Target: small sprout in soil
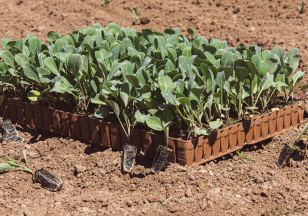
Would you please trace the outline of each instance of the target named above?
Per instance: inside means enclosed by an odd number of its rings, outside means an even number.
[[[298,7],[298,11],[301,13],[305,12],[304,11],[304,7],[305,3],[306,2],[302,1],[302,7]]]
[[[140,25],[140,16],[137,10],[137,8],[134,8],[135,12],[134,14],[133,11],[130,9],[132,8],[126,7],[127,11],[128,10],[134,15]]]
[[[102,3],[103,8],[104,7],[108,5],[110,2],[109,0],[103,0]]]
[[[62,185],[62,181],[57,178],[45,170],[43,169],[38,170],[34,172],[29,168],[29,165],[26,158],[26,150],[22,150],[25,162],[26,162],[27,166],[25,166],[18,162],[0,155],[0,158],[7,160],[7,163],[0,163],[0,171],[13,170],[19,170],[31,173],[34,177],[34,183],[41,183],[41,186],[46,189],[53,191],[57,191],[61,189]]]
[[[236,154],[240,157],[247,160],[251,161],[255,163],[255,161],[246,157],[245,157],[238,151],[236,151]]]

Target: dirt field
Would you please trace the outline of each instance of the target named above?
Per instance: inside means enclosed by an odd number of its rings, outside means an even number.
[[[284,143],[294,140],[303,124],[298,128],[259,144],[246,147],[241,151],[243,155],[256,161],[255,163],[233,155],[193,168],[187,168],[176,165],[172,165],[155,176],[150,171],[151,161],[139,154],[132,175],[122,175],[120,169],[120,159],[121,153],[79,141],[58,136],[27,127],[17,125],[18,132],[30,144],[0,143],[0,154],[18,160],[22,159],[21,150],[25,148],[28,153],[30,165],[46,169],[64,181],[63,189],[57,193],[48,191],[33,183],[30,174],[21,172],[5,172],[0,174],[0,215],[72,215],[245,215],[265,215],[266,210],[287,215],[308,215],[308,160],[304,154],[294,156],[288,168],[280,169],[275,165]],[[114,0],[106,7],[101,7],[101,0],[55,0],[51,1],[25,0],[0,1],[0,38],[20,39],[31,33],[45,41],[47,33],[51,30],[65,34],[77,28],[89,27],[98,21],[103,27],[114,21],[122,27],[128,26],[139,31],[144,28],[162,31],[166,28],[178,28],[186,35],[188,27],[195,28],[197,35],[225,40],[232,46],[255,44],[269,49],[280,45],[285,51],[298,46],[301,58],[299,70],[308,71],[308,10],[303,14],[298,14],[297,7],[301,5],[301,1],[256,0],[252,1],[186,0],[180,1]],[[151,21],[145,25],[137,25],[134,17],[125,7],[137,7],[142,18],[147,18]],[[301,146],[305,153],[307,148],[305,140]],[[307,74],[301,83],[307,83]],[[37,149],[44,151],[41,157]]]

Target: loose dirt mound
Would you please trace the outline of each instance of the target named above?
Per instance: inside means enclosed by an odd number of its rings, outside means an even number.
[[[256,161],[255,163],[231,155],[192,169],[173,165],[156,175],[150,173],[151,162],[141,155],[137,156],[137,162],[132,175],[122,175],[120,171],[120,153],[74,140],[56,136],[40,131],[31,130],[27,127],[18,126],[19,133],[30,144],[4,143],[0,144],[0,154],[18,160],[22,159],[21,149],[25,148],[28,152],[30,164],[44,168],[63,180],[64,188],[57,194],[41,188],[39,184],[33,185],[30,174],[19,172],[5,172],[0,174],[0,215],[153,215],[207,215],[261,215],[267,207],[271,213],[283,212],[292,215],[308,215],[308,189],[307,177],[308,163],[305,157],[298,155],[292,159],[290,167],[281,170],[276,166],[277,159],[284,144],[294,139],[299,131],[295,129],[261,144],[243,148],[243,155]],[[166,28],[179,28],[186,36],[188,27],[195,28],[197,35],[227,40],[230,46],[237,46],[241,43],[263,45],[268,49],[281,45],[284,51],[298,46],[301,58],[299,69],[308,72],[308,28],[304,21],[308,19],[308,13],[299,14],[297,8],[302,1],[242,1],[193,0],[181,1],[136,1],[114,0],[105,8],[100,5],[101,0],[56,0],[51,1],[13,0],[0,2],[0,38],[9,38],[14,39],[25,38],[27,34],[32,34],[45,40],[47,33],[51,30],[65,34],[77,28],[88,27],[97,22],[106,27],[112,21],[123,27],[129,26],[139,31],[143,28],[150,28],[161,32]],[[142,17],[151,20],[147,25],[137,25],[135,19],[125,7],[137,8]],[[300,82],[307,83],[307,76]],[[304,141],[302,148],[307,149]]]

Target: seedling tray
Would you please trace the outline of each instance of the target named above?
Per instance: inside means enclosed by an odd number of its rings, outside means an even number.
[[[221,129],[213,133],[209,136],[201,136],[188,141],[178,138],[174,138],[170,137],[168,147],[174,151],[174,153],[168,162],[173,163],[179,163],[180,165],[195,166],[212,160],[240,149],[245,145],[255,144],[285,132],[297,126],[304,118],[304,102],[302,101],[300,107],[298,103],[264,115],[239,123],[227,128]],[[73,114],[25,102],[19,101],[6,97],[0,107],[0,114],[3,119],[9,118],[13,122],[51,132],[64,136],[73,137],[77,139],[117,150],[123,150],[124,146],[128,141],[121,126],[116,124]],[[132,142],[137,148],[138,152],[141,151],[149,158],[153,160],[159,145],[165,145],[165,141],[164,136],[146,131],[134,129],[132,136]]]

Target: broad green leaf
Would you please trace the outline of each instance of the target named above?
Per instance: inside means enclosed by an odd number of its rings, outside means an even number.
[[[278,60],[274,58],[270,58],[266,60],[264,64],[266,68],[267,72],[271,73],[269,74],[274,74],[274,73],[276,70],[278,66]]]
[[[267,73],[261,80],[260,85],[261,89],[262,87],[264,91],[265,90],[271,87],[273,83],[273,76],[271,74]]]
[[[68,60],[68,69],[76,75],[74,76],[77,76],[79,72],[81,64],[81,56],[78,54],[71,54]]]
[[[205,135],[206,136],[211,135],[211,131],[209,130],[202,129],[198,127],[195,127],[195,128],[194,132],[198,135]]]
[[[31,101],[38,101],[42,99],[43,99],[41,93],[35,90],[31,90],[27,95],[28,99]]]
[[[172,91],[172,87],[173,83],[171,78],[168,76],[163,75],[159,75],[158,78],[158,84],[161,91],[168,90],[168,91]]]
[[[295,73],[292,77],[292,78],[294,85],[298,82],[304,77],[305,73],[306,72],[299,71]]]
[[[106,107],[103,106],[101,107],[95,111],[94,116],[97,118],[102,118],[102,119],[107,117],[109,114],[106,108]]]
[[[147,126],[154,130],[158,131],[162,131],[163,130],[162,123],[160,119],[161,118],[159,118],[155,116],[150,116],[152,117],[149,117],[146,121]]]
[[[214,65],[216,61],[215,57],[209,52],[205,51],[207,52],[204,53],[207,58],[211,63],[212,64]]]
[[[193,38],[195,38],[195,30],[192,28],[188,28],[187,30],[188,32],[192,37]]]
[[[24,74],[30,79],[39,83],[40,83],[40,81],[38,73],[34,66],[30,64],[25,64],[23,68],[24,70]]]
[[[54,74],[57,76],[61,76],[61,75],[56,65],[54,58],[50,57],[48,57],[44,59],[44,63],[47,68]]]
[[[213,121],[209,123],[209,125],[211,129],[215,129],[219,128],[222,124],[222,121]]]
[[[137,75],[131,74],[127,74],[125,75],[127,79],[132,85],[132,87],[138,87],[139,85],[139,81],[137,77],[135,76]]]
[[[58,53],[59,52],[61,47],[64,47],[65,48],[68,44],[67,40],[62,38],[63,39],[59,39],[55,42],[54,47],[54,53]]]
[[[12,167],[7,163],[0,163],[0,171],[3,171],[12,169]]]
[[[161,93],[165,100],[169,102],[170,104],[175,105],[176,105],[176,96],[169,91],[167,90],[163,90]]]
[[[116,102],[111,100],[107,100],[108,104],[111,106],[115,113],[118,117],[119,119],[120,115],[120,109],[117,103]]]
[[[147,122],[145,121],[150,117],[149,113],[148,115],[144,115],[138,110],[136,111],[134,116],[137,121],[138,122],[143,123]]]
[[[240,81],[238,82],[243,82],[246,78],[248,76],[248,72],[246,68],[244,67],[236,67],[235,70],[235,74],[236,78]]]
[[[5,74],[8,70],[8,65],[4,62],[0,62],[0,72],[1,74]]]
[[[292,74],[294,73],[297,68],[299,64],[299,55],[295,55],[290,59],[289,60],[289,66],[293,69]]]
[[[2,53],[1,57],[2,57],[5,63],[13,68],[15,68],[14,55],[13,57],[12,53],[6,50],[5,49]]]
[[[117,62],[113,64],[110,70],[110,72],[107,77],[107,80],[112,80],[119,70],[121,66],[121,65],[122,64]]]
[[[41,42],[39,38],[38,37],[35,37],[31,38],[31,39],[29,43],[29,51],[33,54],[35,54],[35,50],[37,47],[37,52],[40,53],[41,51]]]
[[[232,58],[233,54],[230,52],[226,52],[222,55],[221,60],[221,66],[230,67],[232,64]]]

